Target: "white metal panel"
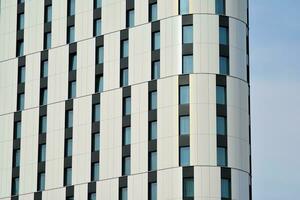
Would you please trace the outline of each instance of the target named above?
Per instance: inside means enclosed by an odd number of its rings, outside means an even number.
[[[131,176],[128,177],[128,199],[132,200],[136,200],[147,199],[148,197],[148,174],[146,173],[142,173],[144,174],[139,174]]]
[[[52,47],[55,47],[60,46],[66,44],[67,24],[67,1],[55,0],[53,0],[52,3]]]
[[[102,28],[103,34],[105,34],[124,29],[126,25],[126,0],[103,0],[102,3],[102,19],[103,23],[102,24]]]
[[[119,182],[118,178],[112,178],[114,179],[110,179],[103,181],[97,182],[97,200],[108,199],[118,199],[119,197]]]
[[[172,169],[160,170],[157,173],[157,195],[158,199],[182,199],[182,168],[170,168]]]

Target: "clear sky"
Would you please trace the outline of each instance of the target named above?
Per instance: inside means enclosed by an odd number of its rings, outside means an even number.
[[[252,147],[253,163],[253,200],[296,200],[300,199],[300,110],[300,0],[250,0],[250,35],[251,77]]]

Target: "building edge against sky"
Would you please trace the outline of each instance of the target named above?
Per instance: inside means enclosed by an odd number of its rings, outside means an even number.
[[[249,70],[248,0],[104,0],[2,0],[0,16],[0,47],[0,67],[0,199],[44,200],[63,199],[89,200],[100,199],[122,200],[159,199],[217,199],[224,200],[235,199],[252,200],[251,161],[250,97]]]

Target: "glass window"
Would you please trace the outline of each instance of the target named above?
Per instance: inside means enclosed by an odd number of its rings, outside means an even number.
[[[217,0],[215,1],[216,5],[216,9],[215,7],[216,11],[216,14],[223,15],[225,15],[225,0]]]
[[[131,127],[127,127],[123,128],[123,145],[127,145],[131,144]]]
[[[72,168],[65,168],[65,173],[64,182],[65,184],[64,185],[68,186],[72,184]]]
[[[24,41],[22,40],[18,40],[17,43],[17,57],[25,55],[24,54]]]
[[[17,110],[20,111],[20,110],[24,110],[24,93],[19,93],[21,94],[18,94],[17,106]]]
[[[149,108],[150,110],[154,110],[157,109],[157,91],[154,91],[150,92],[149,104]]]
[[[94,0],[94,9],[99,8],[103,7],[102,6],[102,0]]]
[[[227,121],[225,117],[221,116],[217,116],[217,134],[220,135],[226,135],[227,133],[227,125],[225,124],[227,124],[226,120]]]
[[[96,193],[89,193],[89,200],[96,200]]]
[[[194,197],[194,179],[192,178],[184,178],[183,181],[183,198],[187,198]]]
[[[150,5],[150,11],[149,14],[150,12],[149,21],[156,21],[157,19],[157,3],[154,3]]]
[[[187,26],[183,26],[183,43],[186,44],[193,43],[193,26],[191,25]]]
[[[130,156],[126,156],[128,157],[123,157],[123,164],[122,171],[122,175],[129,175],[130,173],[130,167],[131,169],[130,163],[131,165],[130,160]]]
[[[70,71],[78,69],[77,68],[77,55],[75,52],[74,54],[70,54],[69,61],[69,69]]]
[[[152,34],[152,50],[156,50],[160,49],[160,32],[156,32]]]
[[[104,60],[104,47],[102,46],[98,47],[97,46],[96,53],[97,53],[96,58],[96,64],[103,64]]]
[[[180,86],[179,88],[179,92],[180,96],[179,101],[180,104],[189,104],[189,95],[190,97],[189,90],[189,85],[183,85],[185,86]]]
[[[23,3],[26,1],[24,0],[18,0],[18,4]]]
[[[134,10],[132,9],[133,10],[128,10],[127,13],[127,18],[126,27],[133,27],[134,25]]]
[[[66,139],[65,142],[65,157],[73,156],[72,155],[72,138],[68,138],[70,139]]]
[[[123,103],[123,115],[130,115],[131,113],[131,97],[125,97]]]
[[[40,105],[46,105],[47,103],[47,88],[43,88],[42,90],[41,88],[41,93],[40,96],[41,94],[40,99]]]
[[[229,75],[229,61],[228,57],[226,57],[220,56],[219,65],[220,65],[219,68],[219,73],[225,75]]]
[[[152,72],[151,76],[152,80],[155,79],[159,79],[160,77],[160,61],[155,61],[153,62],[152,63]]]
[[[96,93],[101,92],[103,92],[103,75],[96,75],[95,86],[95,91]]]
[[[73,127],[73,110],[70,110],[66,111],[66,128],[70,128]]]
[[[19,15],[18,13],[18,18],[17,29],[20,30],[24,30],[24,13],[20,13]]]
[[[69,82],[69,99],[77,97],[76,96],[76,81],[73,81]]]
[[[19,177],[15,177],[17,178],[13,178],[12,183],[12,195],[18,195],[19,193]]]
[[[188,74],[193,72],[193,55],[184,55],[183,58],[183,64],[182,68],[183,66],[182,73],[184,74]]]
[[[45,172],[41,172],[43,173],[39,173],[38,176],[38,191],[43,191],[45,188]]]
[[[226,27],[219,27],[219,41],[221,45],[228,45],[229,36],[228,33],[229,35],[228,28]]]
[[[46,144],[40,144],[39,147],[39,157],[38,162],[45,162],[46,160]]]
[[[123,187],[125,188],[121,188],[120,191],[121,192],[120,197],[121,199],[119,200],[128,200],[127,187]]]
[[[95,122],[99,122],[100,120],[100,104],[94,104],[93,107],[92,115],[93,113],[92,117],[92,121]]]
[[[41,78],[49,77],[48,76],[48,60],[44,60],[46,61],[42,61],[41,72]]]
[[[53,21],[52,20],[52,5],[48,5],[50,6],[46,6],[45,9],[45,23]]]
[[[188,166],[190,162],[190,147],[180,147],[180,166]]]
[[[66,200],[74,200],[74,197],[72,196],[68,197],[66,197]]]
[[[223,147],[218,147],[217,150],[217,165],[220,166],[227,166],[227,149]]]
[[[226,88],[222,86],[217,86],[216,89],[216,103],[219,104],[225,105],[226,103]]]
[[[99,162],[95,162],[97,163],[92,163],[92,181],[98,181],[99,179]]]
[[[47,32],[49,33],[45,33],[44,36],[44,49],[48,49],[51,48],[51,32]]]
[[[92,150],[93,152],[101,150],[100,149],[100,134],[98,133],[94,133],[92,137]]]
[[[100,36],[102,32],[102,23],[101,19],[96,19],[94,22],[94,36]]]
[[[180,123],[179,121],[180,125],[179,123],[180,129],[180,135],[188,135],[190,131],[190,121],[189,116],[180,116]]]
[[[223,179],[222,177],[221,182],[221,198],[231,198],[231,186],[230,186],[231,184],[229,179]]]
[[[124,69],[122,69],[121,72],[121,86],[123,87],[124,86],[128,86],[128,80],[129,82],[128,77],[128,68]]]
[[[150,182],[149,189],[149,194],[150,192],[149,196],[150,194],[149,200],[157,200],[157,183],[155,182],[151,183]]]
[[[189,12],[189,0],[180,0],[180,6],[179,4],[180,8],[180,14],[188,14]]]
[[[18,68],[18,83],[25,83],[25,66],[22,66]]]
[[[13,160],[13,167],[19,167],[20,165],[20,149],[16,149],[15,151],[14,149]]]
[[[68,0],[68,16],[72,16],[75,15],[75,0]]]
[[[75,27],[73,26],[69,26],[68,29],[67,39],[67,43],[71,43],[75,41]]]
[[[149,123],[149,140],[153,140],[157,139],[157,121],[153,121]]]
[[[15,122],[14,127],[14,139],[20,139],[21,137],[21,121],[17,121],[19,122]]]
[[[121,41],[121,58],[129,57],[128,56],[128,51],[129,45],[128,40],[125,40]]]
[[[47,131],[47,116],[41,116],[40,118],[39,125],[39,129],[40,133],[46,133]]]
[[[156,151],[154,152],[150,152],[149,155],[149,171],[157,170],[157,153]]]

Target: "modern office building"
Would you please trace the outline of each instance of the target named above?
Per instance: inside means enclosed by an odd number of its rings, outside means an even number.
[[[251,200],[251,161],[249,75],[248,0],[0,0],[0,200],[175,200]]]

